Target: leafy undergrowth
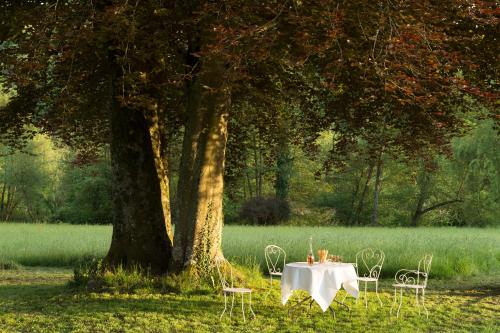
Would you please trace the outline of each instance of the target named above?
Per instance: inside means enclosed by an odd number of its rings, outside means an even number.
[[[160,277],[150,275],[149,272],[141,269],[130,269],[126,270],[121,267],[118,267],[111,271],[103,263],[102,259],[94,258],[90,258],[83,261],[75,267],[73,277],[69,283],[71,287],[78,288],[92,292],[131,293],[175,293],[179,294],[200,293],[210,293],[214,291],[221,291],[222,286],[218,278],[218,274],[215,267],[201,274],[191,274],[187,272]],[[255,287],[262,288],[265,284],[260,271],[260,266],[254,262],[247,262],[246,266],[238,265],[233,265],[233,278],[236,284],[240,284],[245,281]]]
[[[267,281],[250,274],[250,286],[254,289],[253,304],[256,319],[243,322],[241,314],[241,305],[236,298],[232,319],[226,316],[219,322],[219,317],[224,305],[222,296],[214,292],[159,293],[152,290],[139,290],[135,293],[106,292],[96,293],[68,286],[73,274],[70,270],[38,268],[0,271],[0,332],[224,332],[367,332],[495,332],[499,324],[498,314],[500,309],[500,280],[494,276],[469,280],[430,280],[426,304],[430,312],[429,320],[418,314],[411,294],[405,295],[400,318],[391,317],[389,313],[392,297],[391,280],[384,280],[381,285],[383,306],[376,305],[374,292],[368,294],[368,310],[360,300],[357,305],[351,297],[346,300],[351,307],[350,313],[335,305],[337,317],[335,321],[329,312],[323,313],[314,303],[310,310],[306,306],[293,318],[288,317],[287,306],[281,306],[278,282],[267,296]],[[302,295],[294,295],[297,300]]]

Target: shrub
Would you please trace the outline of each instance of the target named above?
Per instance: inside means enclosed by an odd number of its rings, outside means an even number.
[[[240,219],[248,221],[249,223],[261,225],[275,225],[282,221],[289,219],[290,215],[290,207],[287,201],[274,198],[252,198],[243,204],[240,213]]]
[[[20,268],[22,266],[17,263],[13,261],[9,260],[7,261],[0,261],[0,270],[16,270]]]
[[[76,286],[90,287],[90,289],[94,289],[93,286],[103,275],[105,270],[103,264],[102,259],[91,257],[84,257],[76,266],[74,269],[74,274],[72,284]]]
[[[239,219],[239,215],[241,208],[241,204],[238,202],[231,200],[225,193],[224,196],[224,202],[223,206],[224,216],[224,223],[227,224],[231,224],[237,222]]]

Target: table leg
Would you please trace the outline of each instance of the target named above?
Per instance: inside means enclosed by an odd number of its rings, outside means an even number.
[[[298,309],[300,305],[309,301],[309,308],[311,308],[312,304],[314,301],[314,299],[310,296],[306,296],[306,297],[296,303],[290,307],[288,311],[288,315],[291,316],[292,312],[297,309]]]
[[[350,307],[346,304],[343,302],[339,301],[335,299],[333,301],[337,303],[338,304],[339,304],[347,309],[347,311],[351,312],[350,311]]]
[[[340,301],[335,298],[333,299],[333,303],[334,302],[346,308],[348,312],[349,311],[350,313],[350,308],[345,302],[344,304],[345,296],[344,299],[341,301]]]
[[[306,297],[302,299],[294,304],[288,309],[288,314],[290,318],[292,314],[292,313],[299,308],[299,306],[307,302],[309,302],[309,310],[311,309],[313,302],[314,304],[314,299],[310,296],[306,296]],[[350,312],[350,308],[346,303],[342,302],[335,299],[333,301],[338,304],[346,308],[348,312]],[[336,318],[336,313],[332,306],[329,306],[329,310],[330,310],[334,318],[335,320]]]
[[[329,306],[328,310],[329,309],[331,311],[334,318],[335,321],[336,319],[336,315],[335,311],[332,306]]]

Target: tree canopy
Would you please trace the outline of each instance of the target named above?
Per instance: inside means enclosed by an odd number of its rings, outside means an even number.
[[[337,134],[331,161],[338,164],[360,138],[369,142],[370,154],[381,159],[382,150],[411,157],[425,156],[429,150],[446,151],[453,135],[460,134],[465,126],[462,115],[470,110],[454,108],[467,94],[487,104],[496,101],[498,65],[498,9],[494,3],[466,0],[426,1],[363,1],[303,0],[254,2],[242,0],[206,1],[66,1],[5,2],[1,19],[3,23],[0,61],[5,89],[15,90],[15,95],[7,106],[0,110],[0,133],[3,140],[15,145],[35,127],[87,153],[106,143],[110,143],[113,168],[114,236],[108,259],[111,264],[151,266],[157,272],[197,267],[221,254],[223,180],[229,124],[237,138],[250,127],[257,129],[268,142],[282,142],[278,135],[285,121],[292,130],[286,135],[314,152],[316,140],[323,130],[333,130]],[[178,190],[179,215],[175,238],[171,229],[168,171],[169,140],[176,135],[183,136]],[[280,105],[296,105],[281,112]]]

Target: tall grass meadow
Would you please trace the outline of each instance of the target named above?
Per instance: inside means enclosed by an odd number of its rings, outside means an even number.
[[[264,247],[270,244],[281,246],[287,253],[287,262],[306,260],[309,236],[312,236],[314,249],[325,248],[332,254],[341,255],[345,262],[353,262],[357,251],[367,247],[381,248],[385,253],[386,258],[382,271],[382,277],[392,277],[399,268],[416,269],[419,259],[426,253],[434,254],[430,278],[447,278],[494,274],[500,271],[500,229],[490,228],[384,228],[306,227],[282,226],[263,227],[259,226],[231,226],[224,227],[223,240],[223,250],[229,260],[240,265],[251,267],[259,266],[265,272]],[[110,244],[112,228],[108,226],[85,225],[0,223],[0,267],[33,266],[74,266],[86,258],[91,257],[100,258],[104,257]]]

